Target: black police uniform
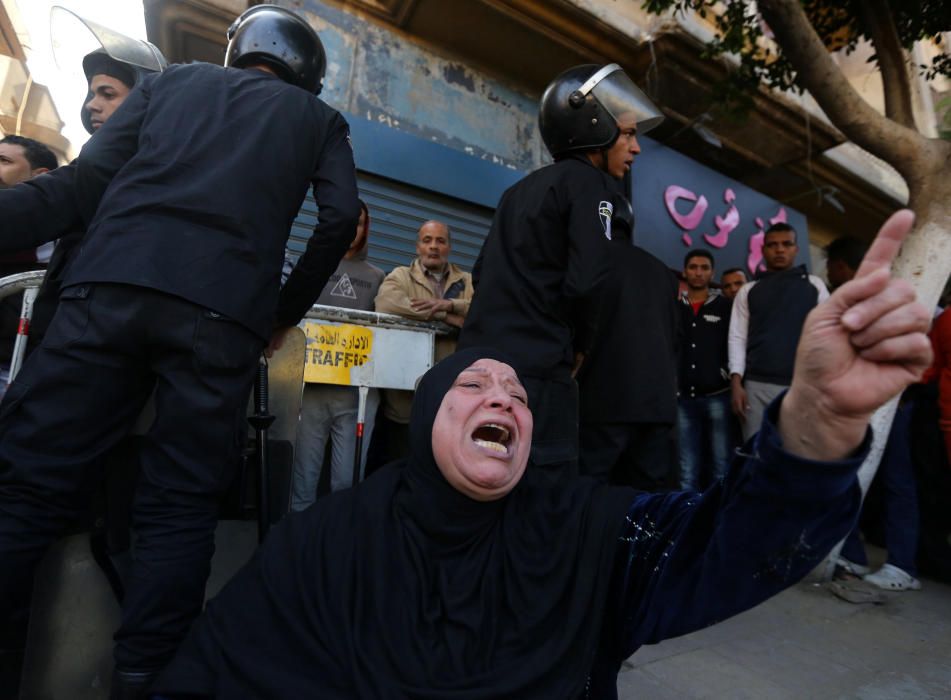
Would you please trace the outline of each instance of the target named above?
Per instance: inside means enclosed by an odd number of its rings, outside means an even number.
[[[127,431],[155,383],[156,415],[141,455],[142,469],[135,497],[136,563],[126,587],[121,627],[116,635],[117,668],[158,669],[165,664],[201,607],[213,544],[217,496],[231,479],[237,448],[236,424],[244,412],[257,358],[273,327],[295,324],[309,308],[350,243],[359,214],[353,159],[345,119],[313,95],[262,71],[192,64],[147,77],[85,146],[76,164],[75,190],[79,207],[91,221],[80,252],[68,271],[60,304],[45,340],[15,381],[0,411],[0,619],[30,585],[33,568],[46,548],[78,510],[92,478],[89,466]],[[321,212],[314,236],[282,291],[280,274],[288,231],[305,195],[311,182]]]
[[[20,186],[6,190],[0,190],[0,210],[4,215],[4,225],[0,237],[0,254],[15,250],[25,242],[30,246],[37,246],[53,240],[57,242],[47,266],[47,270],[35,301],[28,339],[27,355],[39,345],[56,309],[63,279],[69,264],[79,247],[85,228],[75,197],[74,182],[77,164],[73,162],[25,182]]]
[[[655,491],[671,486],[674,475],[672,433],[677,414],[677,354],[681,330],[677,298],[678,283],[675,276],[662,261],[625,239],[617,239],[612,242],[611,273],[605,285],[598,332],[578,374],[581,423],[581,473],[641,489]]]
[[[512,357],[524,379],[534,417],[533,460],[536,466],[550,470],[556,478],[569,478],[577,473],[578,441],[577,386],[571,376],[574,334],[584,327],[588,336],[597,332],[596,305],[600,286],[608,270],[608,232],[613,198],[621,192],[620,183],[579,155],[568,157],[532,173],[504,193],[473,272],[475,294],[461,332],[458,349],[481,346],[499,348]]]

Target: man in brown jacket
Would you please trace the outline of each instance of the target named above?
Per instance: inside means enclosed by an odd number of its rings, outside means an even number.
[[[417,256],[411,265],[398,267],[389,273],[381,285],[375,300],[375,311],[398,315],[408,319],[420,321],[440,321],[456,328],[461,328],[473,295],[471,275],[448,261],[451,249],[449,227],[443,222],[431,220],[422,224],[418,231],[416,248]],[[384,390],[382,407],[384,430],[378,430],[381,438],[386,434],[386,455],[383,462],[399,458],[408,454],[408,428],[412,395],[410,391]],[[455,351],[457,333],[436,338],[435,358],[437,362]]]

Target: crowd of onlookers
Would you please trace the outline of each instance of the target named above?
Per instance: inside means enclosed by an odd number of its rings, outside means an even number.
[[[778,223],[765,232],[762,269],[751,279],[741,267],[718,271],[714,255],[706,248],[688,251],[679,276],[638,246],[618,246],[614,266],[619,272],[606,281],[605,297],[614,301],[602,309],[602,341],[595,356],[579,357],[575,375],[580,389],[580,473],[647,490],[702,489],[728,472],[733,452],[754,435],[770,403],[789,386],[799,334],[808,311],[855,275],[867,246],[852,237],[839,237],[825,248],[827,284],[796,262],[799,246],[795,229]],[[947,467],[951,450],[951,313],[942,313],[934,324],[935,368],[901,401],[863,521],[845,544],[838,562],[840,576],[860,576],[888,590],[918,589],[918,546],[926,539],[927,521],[942,517],[929,503],[919,504],[920,481],[951,474]],[[415,320],[440,321],[461,329],[473,294],[471,275],[449,262],[452,238],[447,224],[427,220],[418,231],[415,260],[386,274],[366,261],[370,218],[365,208],[351,249],[325,288],[318,303],[391,313]],[[357,402],[355,388],[307,385],[295,461],[293,509],[303,509],[322,492],[351,484]],[[408,454],[408,425],[413,392],[372,389],[368,405],[362,461],[367,473]],[[875,573],[869,570],[861,533],[888,548],[888,562]],[[940,576],[951,564],[939,545],[925,553],[930,571]],[[436,338],[436,361],[455,350],[454,333]],[[945,450],[924,449],[936,439],[921,434],[929,429],[936,435],[940,426]],[[915,420],[926,411],[940,414],[938,421]],[[330,465],[331,478],[320,481],[324,463]]]

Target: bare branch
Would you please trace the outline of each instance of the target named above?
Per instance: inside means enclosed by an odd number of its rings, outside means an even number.
[[[760,0],[758,6],[784,53],[797,71],[799,84],[808,90],[834,124],[854,143],[895,166],[906,178],[914,173],[916,156],[925,148],[926,139],[917,131],[894,122],[875,111],[858,93],[846,79],[813,29],[798,0]]]
[[[913,111],[911,85],[905,55],[889,5],[888,0],[868,0],[861,4],[863,17],[873,45],[881,73],[885,102],[885,113],[891,119],[904,126],[912,129],[916,128]]]

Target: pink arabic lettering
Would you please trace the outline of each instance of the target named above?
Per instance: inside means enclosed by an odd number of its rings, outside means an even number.
[[[747,260],[747,267],[750,273],[754,274],[759,270],[764,270],[765,266],[762,262],[762,248],[765,235],[764,232],[765,227],[762,218],[756,216],[755,221],[758,228],[758,232],[749,238],[749,254]],[[787,215],[784,207],[780,207],[776,215],[768,220],[771,225],[778,223],[787,223]]]
[[[728,188],[724,191],[724,201],[731,205],[725,217],[715,216],[714,222],[717,228],[717,233],[713,235],[704,234],[704,239],[712,246],[718,248],[723,248],[728,244],[729,238],[729,234],[739,225],[740,221],[739,211],[733,203],[736,199],[736,195],[732,189]]]
[[[708,204],[704,195],[699,196],[687,189],[677,185],[669,185],[664,192],[664,201],[668,213],[683,232],[683,243],[688,246],[692,244],[692,237],[687,233],[697,227],[705,214]],[[688,214],[680,214],[675,206],[678,199],[682,199],[696,203]]]

